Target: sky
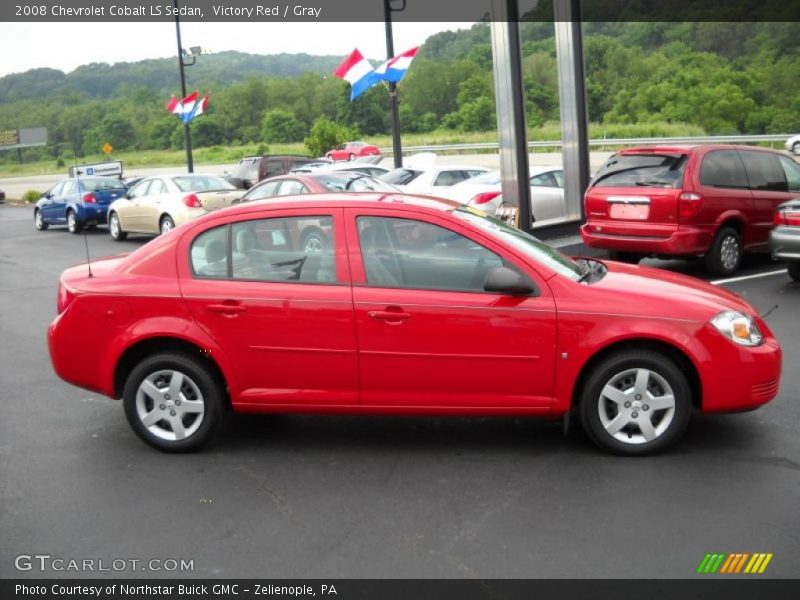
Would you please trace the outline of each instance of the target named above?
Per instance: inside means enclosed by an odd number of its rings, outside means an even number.
[[[0,76],[35,68],[48,67],[68,72],[83,64],[94,62],[133,62],[148,58],[175,57],[177,50],[174,22],[143,22],[138,23],[0,23]],[[183,47],[201,46],[207,52],[234,50],[256,54],[299,53],[334,55],[346,55],[356,46],[368,58],[383,61],[386,57],[384,24],[380,22],[360,23],[181,23]],[[423,43],[427,37],[439,31],[470,27],[471,23],[414,23],[394,23],[394,50],[398,53]]]

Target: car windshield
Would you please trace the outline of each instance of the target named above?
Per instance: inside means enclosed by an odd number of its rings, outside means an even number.
[[[236,189],[234,186],[220,177],[215,176],[197,175],[185,175],[171,178],[182,192],[194,192],[217,191],[232,190]]]
[[[126,188],[122,181],[112,178],[82,178],[80,181],[84,190],[90,192],[106,190],[125,190]]]
[[[612,156],[598,172],[594,180],[590,185],[597,187],[665,187],[676,188],[682,186],[687,154],[620,154]]]
[[[461,206],[452,211],[453,215],[478,227],[483,231],[502,242],[510,245],[516,250],[551,269],[557,273],[577,282],[584,274],[583,269],[573,260],[529,234],[524,232],[471,207]]]
[[[357,192],[361,191],[372,192],[397,192],[398,190],[390,184],[375,179],[368,176],[356,173],[340,173],[338,174],[328,174],[315,177],[325,188],[331,191],[348,191]]]
[[[401,168],[393,170],[381,176],[379,179],[384,182],[394,185],[406,185],[418,177],[423,172],[421,171]]]

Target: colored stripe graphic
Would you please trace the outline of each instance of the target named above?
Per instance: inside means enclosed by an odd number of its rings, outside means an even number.
[[[742,569],[749,555],[748,553],[743,553],[745,554],[742,554],[735,571],[738,574]]]
[[[696,573],[704,573],[707,565],[710,560],[711,556],[712,555],[707,553],[704,557],[697,569]]]
[[[764,560],[762,563],[758,572],[759,574],[764,573],[765,570],[767,566],[771,560],[773,556],[773,553],[767,553]]]
[[[763,574],[775,554],[771,553],[706,553],[696,570],[697,574],[738,574],[743,572],[745,574]]]
[[[723,565],[720,570],[720,573],[729,573],[731,565],[734,563],[736,556],[735,554],[729,554]]]

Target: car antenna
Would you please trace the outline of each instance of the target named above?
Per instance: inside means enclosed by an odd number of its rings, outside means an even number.
[[[83,234],[87,260],[88,274],[88,278],[93,278],[93,272],[92,272],[87,234],[87,230],[85,228]],[[76,166],[74,169],[75,177],[77,182],[79,188],[80,176],[83,174],[81,169]]]

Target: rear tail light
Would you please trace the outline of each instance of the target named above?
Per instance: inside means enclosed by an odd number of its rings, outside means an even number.
[[[471,204],[476,205],[481,205],[485,204],[489,202],[501,194],[500,190],[495,192],[487,192],[478,194],[471,199]]]
[[[202,208],[202,205],[198,197],[194,194],[190,194],[185,196],[182,200],[185,205],[190,208]]]
[[[800,209],[793,209],[791,210],[781,210],[776,212],[773,221],[775,225],[800,226]]]
[[[59,283],[57,302],[57,311],[60,315],[68,306],[71,303],[75,296],[74,292],[63,284],[64,283],[60,282]]]
[[[83,196],[82,201],[85,203],[95,203],[98,201],[97,200],[93,193],[87,193]]]
[[[684,192],[679,195],[678,202],[678,214],[679,218],[688,218],[697,215],[702,206],[702,196],[698,194],[690,192]]]

